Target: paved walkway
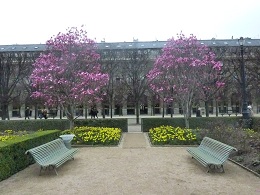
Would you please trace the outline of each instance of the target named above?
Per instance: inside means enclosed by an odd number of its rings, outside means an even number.
[[[225,194],[233,195],[260,194],[260,179],[251,173],[230,162],[225,163],[225,173],[221,173],[215,172],[207,173],[206,168],[193,159],[186,150],[186,147],[151,147],[148,141],[147,133],[141,133],[141,126],[129,123],[129,133],[124,133],[119,147],[82,147],[75,156],[75,160],[66,162],[65,164],[58,168],[58,177],[51,171],[44,172],[39,177],[39,166],[34,164],[5,180],[0,182],[0,194],[7,195],[66,195],[72,194],[83,195],[87,194],[96,195],[165,195],[173,194],[180,195],[192,195]]]
[[[128,132],[141,132],[141,124],[136,124],[136,119],[134,118],[129,118],[127,119],[128,123]]]
[[[131,149],[146,148],[151,147],[146,133],[134,132],[136,133],[123,133],[123,135],[121,143],[119,146],[125,149]]]
[[[252,195],[260,193],[260,179],[251,173],[230,162],[225,163],[225,173],[207,173],[205,168],[195,161],[187,152],[185,147],[145,147],[145,145],[139,145],[139,147],[135,147],[136,145],[123,144],[122,147],[88,147],[80,148],[78,153],[75,156],[75,160],[66,162],[65,164],[58,168],[58,176],[52,171],[43,172],[39,177],[39,166],[34,164],[5,180],[0,182],[0,195],[69,195],[73,194],[78,195],[164,195],[206,195],[213,194],[244,195],[248,194]],[[136,141],[145,140],[142,133],[129,133],[130,136],[125,139],[126,143],[131,140]]]
[[[147,135],[147,133],[142,133],[141,130],[141,126],[142,125],[134,123],[136,122],[135,119],[128,119],[128,133],[124,133],[122,139],[121,143],[119,147],[126,148],[145,148],[150,147],[150,144]]]

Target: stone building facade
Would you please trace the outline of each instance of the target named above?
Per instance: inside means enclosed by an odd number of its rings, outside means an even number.
[[[167,41],[157,41],[143,42],[135,41],[133,42],[127,42],[107,43],[105,42],[97,43],[99,52],[101,56],[100,62],[104,69],[107,67],[121,67],[135,63],[138,67],[146,63],[146,67],[152,67],[155,58],[161,53],[161,49],[166,45]],[[31,67],[32,64],[39,55],[46,50],[46,45],[42,44],[32,44],[28,45],[0,45],[0,68],[11,66],[18,64],[20,69],[24,69],[25,66]],[[200,44],[208,45],[216,54],[218,59],[223,63],[223,67],[227,67],[225,68],[227,76],[237,70],[232,70],[232,67],[239,67],[241,62],[241,58],[240,54],[241,48],[237,40],[233,39],[221,40],[214,39],[210,40],[199,40]],[[9,117],[24,117],[24,110],[29,105],[31,112],[31,116],[36,118],[44,107],[42,103],[32,102],[28,97],[28,92],[23,88],[22,94],[18,89],[23,87],[22,83],[19,83],[14,90],[15,91],[13,95],[18,96],[8,103],[0,100],[1,110],[4,109],[3,104],[8,104]],[[237,114],[241,113],[241,97],[238,92],[239,90],[234,77],[234,83],[231,82],[223,94],[226,97],[219,102],[216,100],[212,100],[209,105],[209,114],[214,115],[224,113],[228,113]],[[108,116],[119,115],[130,115],[135,114],[135,109],[131,95],[127,94],[121,95],[120,90],[114,93],[103,103],[98,103],[97,105],[100,114],[103,113]],[[140,102],[140,115],[161,115],[182,114],[182,111],[177,102],[172,105],[152,97],[148,89],[143,96]],[[245,65],[251,76],[250,71],[260,74],[258,66],[260,66],[260,40],[247,38],[244,43],[243,48],[245,55]],[[257,96],[260,84],[260,78],[255,78],[254,83],[251,79],[247,87],[248,97],[248,103],[253,106],[253,111],[257,114],[260,110],[260,104]],[[110,69],[110,77],[111,91],[120,86],[120,82],[125,73],[125,69],[118,69],[115,71]],[[54,115],[61,118],[64,114],[57,108],[47,108],[50,118]],[[82,105],[78,107],[76,115],[87,116],[90,107]],[[29,68],[24,76],[23,83],[28,85]],[[201,114],[205,114],[204,102],[200,102],[200,108]],[[194,106],[191,114],[196,114],[198,107]],[[4,94],[3,89],[0,93]],[[3,84],[4,80],[0,80]],[[254,69],[250,67],[256,67]]]

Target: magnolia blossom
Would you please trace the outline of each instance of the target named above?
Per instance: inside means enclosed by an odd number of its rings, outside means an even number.
[[[79,30],[76,28],[70,28],[66,34],[61,33],[47,41],[47,51],[39,56],[33,65],[34,69],[31,75],[32,85],[36,91],[32,93],[32,97],[44,99],[48,106],[60,106],[66,111],[67,117],[71,120],[73,120],[74,112],[73,108],[86,102],[91,98],[99,95],[99,91],[105,86],[108,81],[108,75],[101,72],[100,64],[98,63],[99,55],[96,51],[97,47],[94,41],[88,38],[86,33],[83,29]]]
[[[165,98],[178,100],[176,101],[182,105],[185,117],[189,117],[192,100],[196,97],[198,99],[204,99],[209,98],[209,94],[216,90],[224,85],[219,76],[222,69],[222,64],[216,60],[215,54],[206,46],[199,43],[195,36],[185,37],[182,33],[178,35],[178,39],[169,39],[165,47],[163,48],[162,53],[156,60],[153,68],[147,76],[151,83],[150,88],[158,93],[162,93]]]

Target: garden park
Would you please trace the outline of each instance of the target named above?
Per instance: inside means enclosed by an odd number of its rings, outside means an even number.
[[[66,119],[31,120],[7,120],[0,121],[0,194],[16,194],[18,189],[9,189],[16,185],[18,178],[22,194],[45,194],[66,189],[66,193],[81,194],[85,193],[98,194],[138,194],[142,193],[149,194],[163,192],[167,194],[175,190],[177,194],[203,194],[218,193],[239,194],[244,193],[251,194],[259,192],[260,156],[260,132],[259,128],[260,120],[258,116],[244,116],[218,117],[191,117],[191,107],[201,101],[207,102],[220,95],[225,84],[225,80],[222,74],[222,65],[216,58],[215,54],[207,47],[198,43],[195,36],[186,37],[180,33],[177,39],[171,39],[156,60],[153,67],[145,76],[150,90],[154,92],[158,98],[168,103],[177,102],[181,105],[183,111],[182,117],[160,118],[141,118],[141,126],[139,122],[139,111],[137,111],[136,124],[134,128],[140,128],[140,132],[133,134],[129,133],[128,118],[112,119],[79,119],[75,114],[76,107],[83,104],[94,105],[109,95],[104,89],[109,81],[109,76],[101,67],[99,63],[99,56],[96,52],[95,42],[87,37],[85,31],[72,28],[66,34],[61,33],[47,41],[47,51],[39,56],[33,65],[33,69],[30,79],[32,89],[31,98],[44,102],[45,106],[54,107],[59,106],[64,112]],[[218,167],[214,167],[208,174],[186,151],[186,147],[198,147],[206,136],[219,142],[233,147],[236,151],[232,152],[229,157],[230,161],[224,164],[225,173],[221,173]],[[41,165],[45,170],[42,176],[38,176],[34,156],[27,152],[34,148],[40,150],[63,135],[73,135],[70,145],[74,148],[79,148],[79,152],[74,157],[69,154],[65,157],[59,153],[62,158],[57,167],[55,162],[45,165]],[[136,110],[139,110],[140,97],[134,97]],[[27,179],[33,184],[23,183]],[[58,176],[54,177],[53,168]],[[139,146],[138,140],[144,143]],[[58,148],[52,146],[51,151]],[[66,151],[71,147],[67,145]],[[131,191],[136,186],[136,191]]]
[[[142,133],[140,125],[127,125],[127,119],[93,119],[75,121],[75,129],[69,129],[69,122],[65,120],[52,119],[46,120],[38,120],[2,121],[0,126],[5,129],[6,125],[16,130],[8,130],[2,131],[1,140],[1,173],[0,192],[15,195],[18,191],[10,186],[22,185],[21,189],[27,194],[35,193],[39,190],[44,190],[38,194],[45,194],[57,191],[62,187],[68,192],[78,192],[83,195],[85,189],[92,193],[100,194],[103,192],[119,194],[129,192],[170,192],[173,185],[177,194],[185,191],[205,193],[221,192],[233,194],[241,192],[257,192],[259,181],[259,133],[233,125],[238,119],[234,117],[208,118],[191,118],[190,124],[192,129],[185,128],[184,118],[148,118],[142,119]],[[39,177],[39,167],[30,155],[25,155],[25,151],[41,144],[47,143],[63,134],[72,134],[76,135],[72,142],[72,148],[79,148],[79,152],[75,155],[75,159],[67,162],[56,170],[60,174],[56,176],[53,170],[44,170]],[[187,153],[186,148],[192,146],[198,146],[204,136],[208,136],[233,146],[239,150],[230,156],[230,160],[224,164],[225,174],[218,170],[213,170],[207,173],[205,168],[198,163]],[[204,181],[202,186],[196,185],[197,181]],[[20,127],[29,131],[19,131]],[[96,187],[101,182],[103,187]],[[193,129],[193,125],[199,126]],[[46,130],[51,128],[57,130]],[[160,177],[165,178],[169,183]],[[83,185],[79,189],[78,185]],[[32,130],[34,125],[36,129]]]

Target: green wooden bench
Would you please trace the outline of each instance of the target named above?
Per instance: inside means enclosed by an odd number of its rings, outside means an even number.
[[[187,148],[187,150],[192,156],[192,158],[194,158],[200,162],[203,166],[208,167],[207,173],[210,169],[217,168],[221,168],[224,173],[224,169],[223,165],[226,160],[228,160],[229,156],[230,155],[232,151],[237,151],[237,149],[233,147],[213,139],[208,137],[204,137],[201,143],[198,147],[191,147]]]
[[[73,156],[78,150],[77,148],[73,148],[69,149],[67,148],[62,140],[63,139],[56,139],[52,141],[39,146],[26,151],[25,154],[26,154],[30,153],[38,165],[40,165],[41,169],[40,170],[40,175],[43,168],[44,169],[54,169],[55,173],[58,175],[56,168],[57,168],[67,161],[74,158]]]

